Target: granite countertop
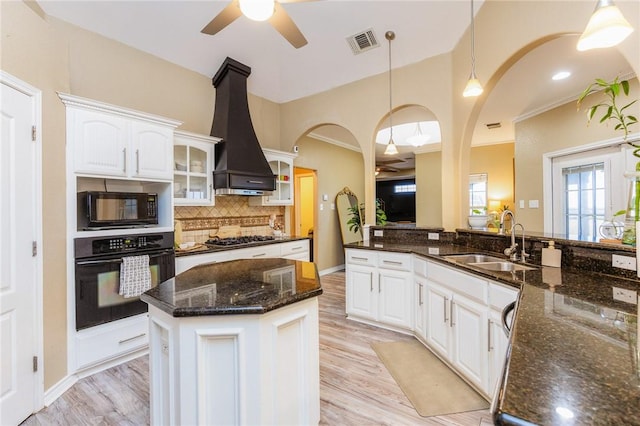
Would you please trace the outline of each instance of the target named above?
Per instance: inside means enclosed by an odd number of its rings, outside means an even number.
[[[174,317],[183,317],[217,315],[254,314],[262,314],[322,294],[322,290],[315,263],[276,258],[266,259],[236,260],[225,262],[205,264],[190,269],[162,283],[143,294],[141,300],[160,309]]]
[[[178,257],[209,253],[219,252],[258,246],[282,243],[301,240],[307,240],[310,238],[306,237],[283,236],[281,237],[275,237],[273,240],[261,241],[232,245],[200,245],[194,249],[184,250],[177,249],[174,256]]]
[[[636,291],[640,290],[638,281],[593,272],[535,266],[533,270],[510,272],[493,272],[443,259],[446,255],[483,252],[479,249],[448,243],[419,244],[367,242],[345,245],[345,248],[354,248],[412,253],[521,289],[512,326],[510,348],[503,378],[493,407],[495,424],[572,424],[627,424],[640,425],[640,383],[638,305],[613,300],[614,287]],[[484,252],[488,254],[507,258],[502,254]]]

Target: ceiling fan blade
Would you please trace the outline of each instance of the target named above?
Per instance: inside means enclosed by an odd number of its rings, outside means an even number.
[[[290,44],[296,48],[300,48],[308,43],[306,39],[283,7],[276,0],[274,13],[269,20],[271,24]]]
[[[202,33],[212,35],[216,34],[234,21],[242,15],[239,5],[239,0],[232,0],[219,14],[215,16],[213,20],[208,23],[201,31]]]

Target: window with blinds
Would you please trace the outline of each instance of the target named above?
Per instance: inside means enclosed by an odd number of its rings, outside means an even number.
[[[483,211],[484,212],[487,206],[487,180],[488,175],[485,173],[480,174],[473,174],[469,175],[469,205],[470,207],[469,214],[472,215],[474,209]]]
[[[601,162],[571,167],[562,168],[564,208],[563,218],[565,232],[569,238],[587,241],[597,241],[598,235],[598,228],[605,218],[606,201],[605,196],[605,162]]]

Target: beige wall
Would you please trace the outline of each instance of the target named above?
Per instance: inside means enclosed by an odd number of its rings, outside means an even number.
[[[540,232],[544,231],[544,206],[545,200],[543,196],[543,154],[622,137],[622,132],[614,130],[614,123],[600,124],[599,119],[602,113],[598,112],[595,118],[587,127],[585,110],[577,111],[576,103],[573,101],[566,104],[516,124],[515,164],[516,176],[516,200],[524,200],[527,207],[529,200],[540,200],[540,209],[516,208],[515,212],[519,222],[523,223],[527,230]],[[640,99],[640,89],[637,78],[631,81],[630,96],[621,98],[622,106],[628,103],[633,99]],[[593,94],[585,102],[585,108],[605,99],[597,94]],[[640,117],[640,103],[636,103],[627,113]],[[640,132],[640,125],[636,125],[632,128],[632,132]]]
[[[362,155],[355,151],[343,148],[305,136],[298,140],[296,144],[299,148],[298,156],[295,161],[297,166],[317,171],[317,205],[323,204],[323,210],[316,210],[316,221],[317,227],[314,231],[314,239],[318,239],[317,248],[317,253],[314,253],[314,259],[319,271],[344,264],[344,254],[336,209],[331,209],[331,205],[335,203],[335,195],[347,185],[362,201],[364,190],[364,182],[362,178],[364,172]],[[322,201],[322,194],[328,194],[328,201]]]
[[[506,204],[509,205],[510,209],[514,208],[513,198],[514,188],[514,143],[499,144],[486,146],[471,147],[470,165],[469,174],[484,173],[488,173],[488,178],[487,195],[489,200],[502,200],[502,205]]]
[[[442,165],[442,157],[441,152],[426,153],[416,154],[415,160],[416,164],[416,226],[421,227],[442,227],[443,222],[442,217],[443,211],[447,210],[446,201],[443,201],[442,192],[442,181],[443,175],[441,167]]]

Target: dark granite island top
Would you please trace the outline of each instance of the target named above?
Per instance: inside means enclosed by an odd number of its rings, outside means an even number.
[[[495,425],[541,424],[546,425],[640,425],[640,383],[638,311],[636,305],[620,303],[615,307],[585,300],[589,298],[523,284],[511,333],[509,353],[502,382],[494,401],[493,412]],[[607,283],[600,284],[611,291]]]
[[[262,314],[323,293],[315,264],[309,262],[297,261],[278,258],[266,259],[236,260],[227,262],[204,264],[188,270],[162,283],[143,294],[140,299],[174,317],[185,317],[215,315]]]

